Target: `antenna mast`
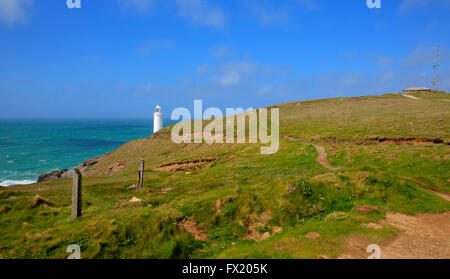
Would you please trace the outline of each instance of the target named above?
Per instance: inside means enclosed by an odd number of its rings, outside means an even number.
[[[439,44],[436,48],[436,55],[435,60],[433,65],[434,73],[433,79],[432,82],[433,90],[437,90],[439,86],[439,75],[440,57],[440,48]]]

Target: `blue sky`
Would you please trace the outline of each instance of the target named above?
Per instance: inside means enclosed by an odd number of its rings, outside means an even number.
[[[441,46],[440,88],[450,92],[450,18],[450,0],[381,0],[382,9],[368,9],[365,0],[228,0],[218,1],[194,0],[81,0],[82,9],[67,9],[66,0],[0,0],[0,118],[151,118],[154,106],[160,103],[167,117],[174,108],[182,106],[192,108],[194,99],[202,99],[207,107],[260,107],[290,101],[345,96],[357,96],[396,92],[407,86],[431,86],[433,57],[437,43]]]

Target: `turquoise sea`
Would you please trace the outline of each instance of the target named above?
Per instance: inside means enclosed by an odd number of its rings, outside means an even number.
[[[153,133],[153,118],[143,120],[0,120],[0,186],[8,186],[18,184],[27,184],[36,182],[39,175],[64,168],[71,169],[87,159],[112,151],[130,140],[148,137]],[[165,120],[163,124],[168,125],[169,121]]]

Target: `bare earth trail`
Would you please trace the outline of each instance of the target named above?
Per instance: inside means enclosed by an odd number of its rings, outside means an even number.
[[[386,213],[386,219],[376,225],[385,226],[390,226],[402,230],[394,238],[381,243],[373,243],[379,245],[381,250],[381,258],[386,259],[450,259],[450,212],[439,214],[418,214],[414,216],[410,216],[398,213]],[[365,250],[370,243],[365,240],[357,238],[348,240],[349,253],[341,255],[340,258],[345,259],[366,259],[368,255]],[[450,195],[430,190],[432,192],[450,202]]]
[[[433,190],[429,190],[432,192],[436,194],[442,198],[448,201],[450,201],[450,196],[449,194],[441,193]],[[449,237],[450,239],[450,236]]]
[[[442,214],[419,214],[415,216],[410,216],[397,213],[387,213],[386,220],[380,222],[380,226],[391,226],[401,230],[394,238],[379,244],[381,251],[381,257],[384,259],[416,259],[420,258],[427,259],[450,259],[450,211]],[[359,239],[351,239],[348,241],[349,249],[349,253],[344,254],[339,258],[346,259],[352,259],[359,258],[366,259],[369,255],[365,250],[368,245],[372,243]],[[305,143],[300,144],[311,145],[317,150],[318,154],[316,161],[329,170],[337,170],[337,168],[332,167],[326,159],[327,155],[324,147],[315,144]],[[431,191],[446,200],[450,202],[450,194]],[[290,136],[285,136],[286,140],[298,142],[298,139]]]
[[[330,170],[338,170],[338,168],[335,168],[330,165],[326,158],[327,158],[327,154],[324,147],[317,145],[313,144],[318,153],[318,158],[317,156],[316,161],[324,167]]]
[[[422,99],[411,95],[404,94],[402,95],[408,98],[417,100]]]
[[[327,160],[327,154],[324,147],[315,144],[307,143],[302,143],[300,144],[307,145],[311,145],[315,148],[318,153],[318,155],[316,159],[316,161],[324,167],[330,170],[338,170],[338,168],[335,168],[331,166]],[[300,141],[296,138],[291,136],[286,136],[283,138],[289,141],[299,142]]]
[[[382,258],[389,259],[411,259],[415,258],[434,259],[450,259],[450,212],[440,214],[421,214],[414,216],[409,216],[401,214],[395,214],[391,213],[387,214],[386,219],[389,224],[395,227],[404,230],[396,238],[393,242],[385,246],[381,246],[382,252]]]
[[[410,95],[404,94],[402,95],[404,96],[411,99],[418,100],[424,100],[421,98]],[[440,101],[450,102],[450,100],[444,99],[434,99]]]
[[[419,214],[415,216],[410,216],[397,213],[387,213],[386,220],[380,222],[378,225],[387,226],[391,226],[401,230],[394,238],[380,243],[371,243],[365,239],[358,237],[348,239],[348,248],[347,252],[339,257],[341,259],[367,259],[370,254],[365,249],[371,244],[375,244],[379,245],[382,259],[450,259],[450,243],[449,239],[450,233],[450,211],[442,214]]]

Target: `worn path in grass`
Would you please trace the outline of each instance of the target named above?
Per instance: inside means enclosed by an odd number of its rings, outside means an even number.
[[[397,213],[388,213],[385,221],[380,222],[380,226],[391,226],[401,230],[394,238],[382,243],[374,243],[379,245],[381,250],[381,258],[386,259],[450,259],[450,241],[447,240],[450,235],[450,211],[442,214],[419,214],[415,216],[410,216]],[[349,251],[341,256],[342,259],[366,259],[369,255],[365,249],[371,243],[364,239],[356,238],[348,240]]]
[[[450,201],[450,195],[448,194],[443,193],[432,190],[431,191],[444,199],[448,201]]]
[[[422,99],[411,95],[404,94],[403,96],[407,97],[408,98],[417,100]]]
[[[432,259],[446,259],[450,258],[450,243],[449,239],[450,233],[450,212],[440,214],[421,214],[414,216],[409,216],[401,214],[388,213],[386,217],[388,223],[395,227],[403,230],[392,243],[386,246],[382,247],[382,258],[389,259],[411,259],[415,258]]]
[[[313,144],[318,153],[318,155],[316,159],[316,161],[324,167],[330,170],[336,170],[339,168],[335,168],[330,165],[326,158],[327,158],[327,154],[324,147],[317,145],[315,145]]]
[[[311,145],[315,148],[318,153],[318,155],[316,159],[316,161],[324,167],[330,170],[338,170],[338,168],[335,168],[331,166],[327,160],[327,154],[324,147],[315,144],[305,143],[300,143],[306,145]],[[285,136],[284,138],[289,141],[299,142],[298,141],[298,139],[294,137],[290,136]]]
[[[411,99],[419,100],[423,100],[423,98],[416,97],[411,95],[404,94],[403,96],[404,96]],[[434,99],[436,100],[448,102],[450,102],[450,100],[446,99]]]

